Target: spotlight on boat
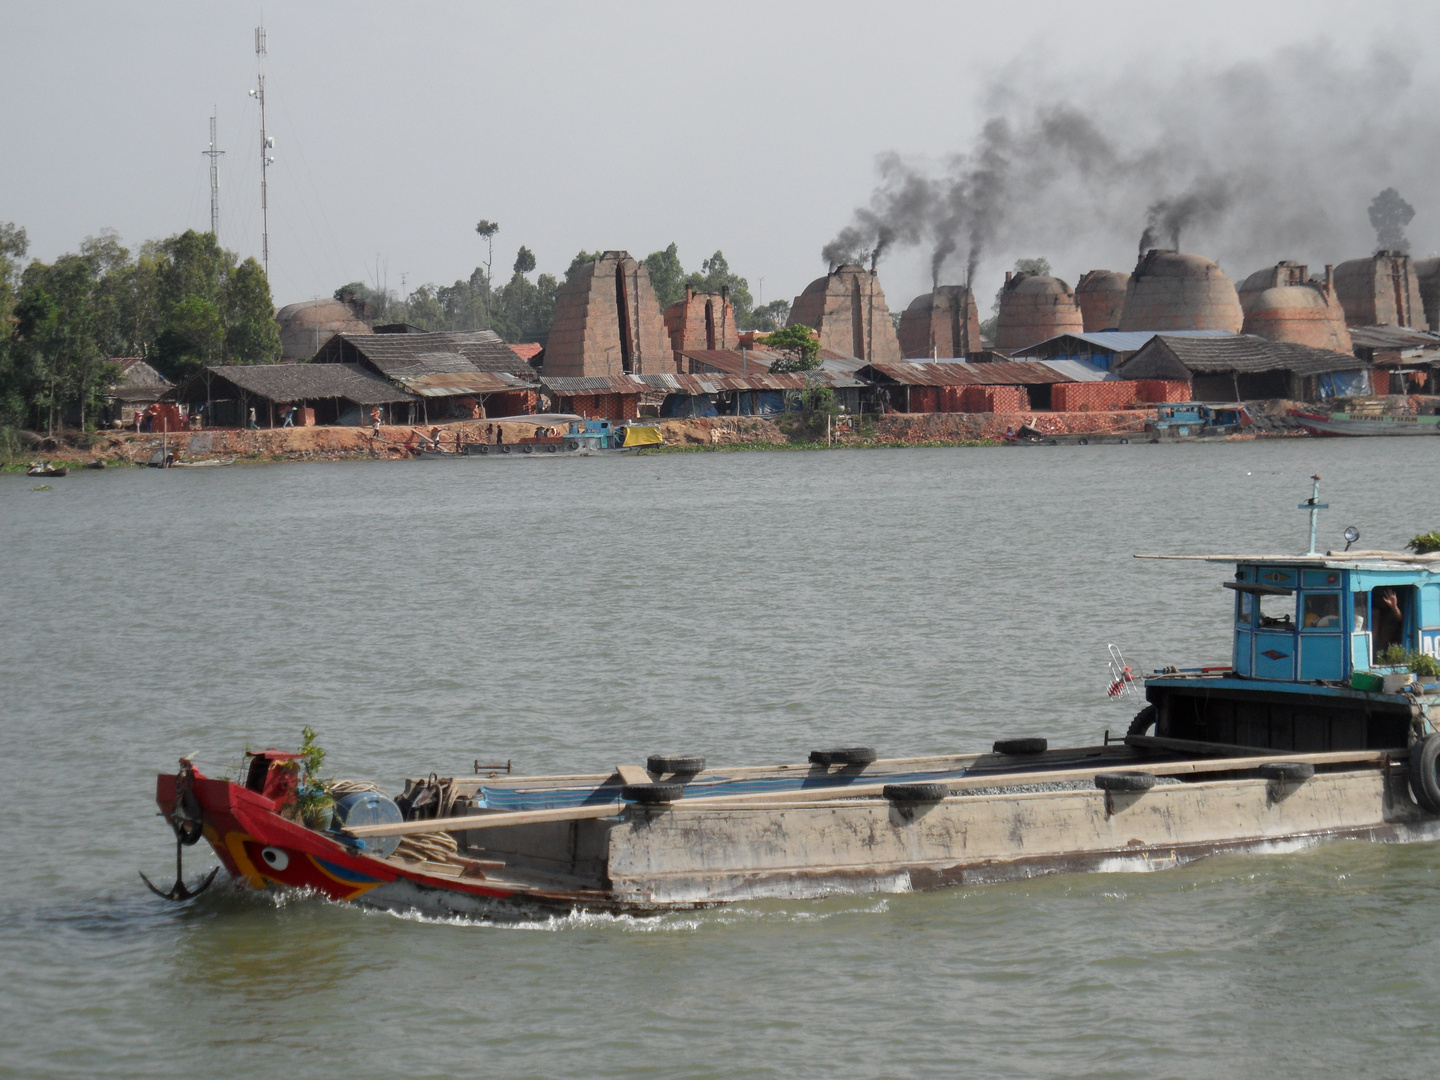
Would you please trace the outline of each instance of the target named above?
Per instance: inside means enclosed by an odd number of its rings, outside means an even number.
[[[1351,526],[1346,528],[1343,535],[1346,542],[1346,552],[1360,537],[1360,532],[1356,527]]]

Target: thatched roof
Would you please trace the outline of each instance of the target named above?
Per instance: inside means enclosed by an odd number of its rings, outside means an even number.
[[[377,405],[416,400],[413,395],[355,365],[319,363],[262,365],[210,365],[163,395],[169,400],[194,400],[224,395],[226,385],[256,398],[282,404],[335,398],[348,400],[361,405]]]

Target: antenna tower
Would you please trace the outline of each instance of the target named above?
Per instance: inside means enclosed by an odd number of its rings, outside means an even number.
[[[210,158],[211,227],[210,232],[218,240],[219,207],[218,202],[218,157],[223,155],[224,151],[217,149],[216,124],[216,116],[213,111],[210,120],[210,136],[209,149],[201,153]]]
[[[274,140],[266,134],[264,58],[266,54],[266,34],[263,25],[255,28],[255,49],[259,69],[258,78],[258,89],[251,94],[257,97],[260,109],[261,159],[262,172],[261,189],[262,219],[262,261],[268,280],[268,214],[267,189],[268,167],[274,160],[269,151],[273,148]]]

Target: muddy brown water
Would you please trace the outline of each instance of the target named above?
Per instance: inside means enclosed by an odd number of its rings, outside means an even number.
[[[1300,551],[1311,472],[1324,474],[1321,537],[1332,544],[1353,523],[1366,547],[1393,546],[1440,523],[1433,487],[1440,441],[1376,439],[1206,445],[744,453],[503,463],[414,461],[74,473],[41,492],[28,477],[0,476],[0,700],[3,881],[0,902],[0,1077],[901,1077],[947,1075],[1046,1077],[1416,1076],[1440,1062],[1440,846],[1349,843],[1208,860],[1175,871],[1072,876],[932,893],[763,902],[645,919],[582,915],[510,926],[445,921],[217,888],[189,906],[169,905],[143,890],[136,871],[169,880],[174,846],[152,803],[153,775],[185,752],[225,766],[249,743],[295,745],[303,723],[317,728],[334,774],[382,781],[512,757],[524,771],[602,769],[658,751],[703,753],[718,765],[799,759],[819,744],[872,744],[891,756],[983,748],[999,735],[1038,734],[1077,745],[1124,726],[1136,708],[1105,699],[1105,643],[1117,641],[1138,666],[1227,661],[1225,567],[1134,561],[1132,552]],[[214,861],[195,848],[192,877]]]

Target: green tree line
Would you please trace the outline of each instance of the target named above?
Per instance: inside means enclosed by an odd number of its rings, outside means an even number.
[[[460,331],[492,329],[508,342],[545,341],[552,323],[561,279],[543,272],[531,280],[537,264],[533,252],[523,245],[518,249],[509,279],[496,285],[482,267],[476,267],[468,279],[461,279],[446,287],[427,282],[402,299],[392,291],[353,281],[335,290],[336,299],[363,304],[367,321],[375,325],[406,323],[431,331]],[[721,251],[702,261],[700,270],[686,273],[680,261],[676,243],[650,254],[644,261],[661,309],[683,298],[687,284],[698,291],[717,293],[728,286],[739,329],[770,331],[783,326],[789,312],[789,303],[781,299],[756,308],[746,279],[733,273]],[[600,257],[601,252],[579,251],[563,275],[567,283],[581,267]]]
[[[119,371],[112,358],[141,357],[168,378],[178,381],[209,363],[265,363],[279,359],[280,345],[267,278],[254,257],[243,260],[219,246],[213,234],[189,231],[143,245],[133,254],[111,230],[85,239],[75,253],[63,254],[48,264],[36,259],[25,262],[29,242],[24,228],[0,222],[0,427],[28,427],[54,432],[71,416],[83,427],[89,425]]]

